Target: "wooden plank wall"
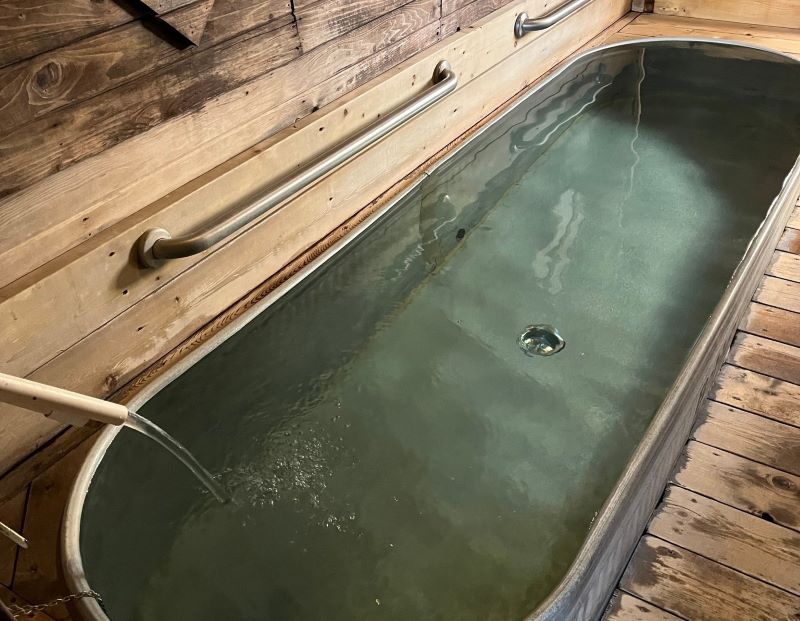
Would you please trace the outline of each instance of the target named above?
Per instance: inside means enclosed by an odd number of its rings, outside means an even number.
[[[512,75],[501,77],[491,95],[467,101],[436,116],[450,141],[530,81],[529,72],[544,71],[626,12],[630,0],[597,0],[571,19],[574,27],[515,41],[509,25],[523,5],[518,0],[494,12],[492,28],[462,30],[472,43],[443,43],[418,65],[404,65],[393,78],[401,88],[377,95],[348,95],[366,82],[442,39],[447,17],[461,29],[504,2],[445,2],[438,0],[215,0],[198,46],[178,48],[136,12],[121,13],[115,0],[40,0],[36,3],[0,0],[0,249],[0,370],[106,397],[237,300],[338,225],[439,148],[406,141],[409,151],[400,162],[376,155],[355,168],[360,187],[338,172],[302,199],[307,205],[277,219],[284,228],[242,242],[248,250],[227,247],[201,266],[187,260],[152,271],[140,271],[130,257],[134,239],[153,224],[183,231],[229,208],[238,190],[255,191],[402,101],[426,84],[433,64],[445,53],[462,59],[464,85],[501,60],[541,39],[542,50]],[[61,430],[55,423],[0,406],[0,474],[7,473]],[[550,0],[531,0],[523,6],[534,14],[548,11]],[[341,109],[305,117],[336,99]],[[472,59],[470,45],[484,50]]]
[[[663,15],[725,21],[776,27],[796,29],[800,28],[800,0],[654,0],[652,12]]]

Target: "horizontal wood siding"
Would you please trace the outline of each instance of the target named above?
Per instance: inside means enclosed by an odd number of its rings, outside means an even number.
[[[55,58],[69,66],[67,85],[40,110],[25,87],[0,92],[15,113],[1,118],[11,129],[0,134],[1,180],[6,196],[0,200],[0,370],[101,396],[110,395],[336,227],[543,72],[615,21],[627,10],[627,0],[597,0],[562,26],[516,42],[510,29],[519,6],[505,8],[473,30],[471,38],[456,38],[385,78],[394,86],[350,96],[350,92],[442,39],[440,0],[295,2],[291,11],[278,1],[216,0],[198,47],[170,50],[165,42],[133,30],[144,27],[139,19],[99,31],[7,66],[0,74],[31,83],[37,62]],[[134,242],[144,229],[160,225],[180,233],[221,213],[402,102],[428,84],[435,62],[446,56],[457,62],[461,75],[460,96],[392,138],[393,150],[373,149],[302,196],[290,211],[248,230],[236,246],[221,245],[195,259],[173,262],[156,271],[140,271],[130,253]],[[0,471],[5,471],[54,438],[61,427],[53,422],[0,405]],[[98,39],[113,47],[114,34],[154,45],[138,64],[125,53],[91,53]],[[499,80],[484,73],[507,58],[510,70]],[[85,437],[82,433],[51,446],[56,456]],[[304,118],[336,99],[340,107]],[[525,5],[540,13],[548,0],[535,0]],[[438,128],[433,136],[412,129],[430,124]],[[32,460],[31,468],[46,467],[50,459]]]

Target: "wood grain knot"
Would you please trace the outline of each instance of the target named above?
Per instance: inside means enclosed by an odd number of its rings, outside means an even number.
[[[50,61],[37,70],[33,77],[33,90],[39,95],[44,98],[52,97],[54,95],[53,90],[57,88],[61,83],[63,78],[62,66],[57,63]]]

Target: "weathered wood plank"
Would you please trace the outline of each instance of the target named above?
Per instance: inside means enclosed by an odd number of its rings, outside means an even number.
[[[756,24],[787,28],[800,28],[800,2],[795,0],[656,0],[654,6],[654,13],[666,15]]]
[[[30,489],[23,533],[29,539],[29,547],[19,552],[13,588],[15,592],[27,600],[36,603],[46,602],[66,594],[67,590],[62,580],[59,560],[61,519],[72,484],[78,468],[84,459],[89,446],[87,442],[33,481]],[[48,608],[48,614],[56,619],[69,619],[69,613],[63,605]]]
[[[603,618],[604,621],[679,621],[680,618],[636,597],[621,591],[615,591],[608,609]]]
[[[729,567],[795,594],[800,594],[800,533],[676,486],[669,486],[661,504],[656,510],[647,529],[649,533]]]
[[[295,14],[297,18],[299,34],[303,51],[307,52],[316,47],[365,24],[409,3],[409,0],[319,0],[311,4],[295,7]],[[438,13],[438,1],[436,8]]]
[[[443,14],[441,31],[443,37],[447,37],[464,28],[471,25],[496,10],[509,3],[510,0],[475,0],[469,4],[453,3],[448,9],[450,14]],[[454,8],[459,4],[460,8]]]
[[[189,53],[178,48],[138,22],[134,22],[81,40],[22,62],[0,69],[0,133],[4,133],[15,127],[64,106],[77,103],[143,76],[186,57]],[[290,14],[290,6],[286,0],[217,0],[208,21],[208,30],[201,44],[204,49],[216,45],[252,29],[265,26],[272,20]]]
[[[227,42],[198,52],[185,60],[125,84],[113,90],[73,106],[62,108],[15,129],[0,138],[0,157],[5,163],[0,172],[0,197],[12,194],[46,176],[63,169],[172,118],[200,108],[206,100],[235,88],[288,62],[300,54],[295,24],[290,20],[270,23],[250,33],[246,33]]]
[[[701,442],[790,473],[800,476],[800,429],[737,408],[712,401],[707,401],[700,416],[700,422],[693,432],[692,437]]]
[[[158,19],[164,24],[182,36],[186,40],[194,45],[198,45],[201,41],[209,15],[214,5],[215,0],[197,0],[191,4],[160,15]]]
[[[786,28],[778,28],[760,25],[698,19],[677,18],[664,15],[642,15],[622,30],[622,34],[640,37],[698,37],[724,39],[765,46],[786,53],[800,54],[800,39],[793,30]]]
[[[768,305],[800,313],[800,284],[782,279],[766,276],[758,287],[753,299],[758,302]]]
[[[197,3],[198,0],[139,0],[151,9],[155,13],[159,15],[163,13],[170,12],[194,3]]]
[[[797,229],[800,229],[800,203],[794,209],[786,226]]]
[[[1,0],[0,5],[0,67],[67,44],[78,39],[130,22],[144,13],[133,5],[123,7],[120,3],[110,0],[91,2],[83,0],[40,0],[33,2],[26,0]]]
[[[717,448],[695,441],[690,441],[679,461],[672,479],[677,485],[763,519],[800,531],[800,477],[788,473]]]
[[[70,427],[57,434],[44,447],[38,446],[19,463],[15,464],[11,470],[0,477],[0,504],[8,501],[27,487],[31,481],[44,472],[83,442],[93,436],[100,428],[99,424],[90,423],[81,427]],[[54,429],[58,429],[59,425],[53,425]],[[14,435],[5,431],[9,435]]]
[[[777,248],[782,251],[796,254],[800,254],[800,229],[790,228],[787,227],[781,239],[778,244]]]
[[[501,39],[498,33],[507,33],[505,14],[409,63],[381,81],[381,86],[350,95],[327,113],[305,119],[298,128],[259,145],[185,190],[194,197],[171,210],[157,204],[137,213],[137,220],[122,224],[132,237],[121,238],[114,257],[104,256],[103,278],[116,274],[115,287],[130,285],[128,297],[134,296],[133,282],[155,297],[134,306],[32,373],[32,378],[93,394],[105,395],[193,333],[308,247],[309,243],[324,236],[410,170],[423,163],[437,149],[442,148],[538,76],[590,39],[598,24],[615,22],[626,10],[625,0],[593,4],[573,18],[570,29],[555,28],[516,47],[511,33]],[[127,269],[131,241],[151,223],[181,230],[231,204],[232,188],[246,196],[297,165],[296,152],[317,153],[321,144],[333,144],[382,111],[397,105],[425,85],[444,48],[461,58],[462,81],[459,90],[421,119],[416,119],[302,195],[289,208],[244,232],[234,247],[224,245],[213,251],[214,260],[194,262],[191,272],[160,287],[155,279],[170,270],[180,273],[188,262],[176,267],[167,266],[143,279],[137,272],[129,272],[132,281],[120,282],[118,264]],[[43,429],[43,419],[5,409],[0,414],[12,434],[0,434],[0,468],[24,457],[31,440],[41,441],[51,436],[53,429]],[[484,71],[508,56],[507,70],[500,75]],[[398,56],[388,50],[388,63]],[[110,342],[114,342],[113,357],[108,355]],[[429,25],[435,37],[438,23]],[[335,97],[329,85],[323,92]],[[80,280],[89,278],[83,269]],[[111,231],[107,241],[120,231]],[[509,48],[517,51],[508,57]]]
[[[800,399],[800,386],[725,364],[720,371],[710,396],[713,400],[764,416],[794,426],[800,426],[800,408],[796,407]]]
[[[655,537],[645,535],[640,542],[619,584],[621,589],[685,619],[696,621],[792,621],[800,610],[800,598],[791,594]]]
[[[19,492],[11,499],[0,503],[0,522],[21,533],[23,524],[28,493],[27,488]],[[11,587],[17,556],[18,546],[7,538],[0,536],[0,584]]]
[[[796,384],[800,384],[800,348],[789,345],[747,333],[738,333],[728,356],[728,362],[737,366],[768,376]]]
[[[766,274],[795,282],[800,282],[800,255],[780,251],[776,251],[768,268]]]
[[[438,22],[422,28],[410,36],[384,47],[378,45],[371,31],[388,23],[377,20],[304,55],[290,63],[204,104],[200,111],[171,119],[102,153],[102,157],[84,159],[65,171],[50,176],[28,189],[0,201],[0,284],[7,284],[127,216],[281,129],[434,43],[438,38]],[[285,91],[286,82],[295,85],[292,92]],[[154,146],[169,144],[170,149]]]
[[[26,606],[31,604],[22,598],[20,596],[4,586],[0,585],[0,599],[7,605]],[[53,621],[53,618],[40,611],[35,611],[28,616],[22,617],[27,621]]]
[[[800,314],[785,310],[753,302],[749,307],[747,313],[740,326],[740,330],[768,338],[772,340],[800,347]]]

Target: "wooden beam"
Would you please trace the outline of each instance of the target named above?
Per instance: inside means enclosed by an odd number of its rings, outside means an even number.
[[[653,13],[673,16],[756,24],[795,29],[800,28],[800,0],[655,0]]]
[[[19,63],[0,69],[0,134],[65,106],[78,103],[139,78],[186,57],[189,53],[177,49],[137,21],[78,41]],[[209,20],[208,32],[203,43],[204,48],[215,46],[245,32],[265,26],[274,19],[290,14],[287,0],[217,0]]]
[[[712,401],[706,401],[699,423],[691,436],[701,442],[790,473],[800,477],[800,429],[736,408]]]
[[[794,346],[800,347],[800,314],[782,309],[753,302],[749,307],[747,313],[740,326],[740,330]]]
[[[593,36],[598,24],[614,22],[626,9],[625,0],[595,4],[571,17],[570,28],[555,28],[517,47],[508,23],[516,8],[463,37],[419,57],[382,79],[379,88],[366,89],[344,98],[338,106],[303,121],[299,127],[249,151],[160,204],[153,205],[94,241],[98,255],[76,254],[74,267],[93,264],[111,288],[99,287],[81,293],[68,284],[68,273],[80,274],[82,282],[90,278],[85,270],[65,271],[48,282],[68,296],[91,294],[93,304],[69,302],[86,313],[74,320],[97,322],[95,331],[29,374],[36,379],[98,395],[107,394],[224,310],[232,300],[240,298],[342,222],[449,142]],[[247,196],[298,165],[295,153],[316,153],[333,144],[386,109],[394,107],[427,84],[434,63],[444,56],[458,58],[462,81],[459,91],[420,118],[415,120],[302,195],[289,208],[243,232],[236,244],[224,245],[199,258],[165,266],[161,271],[141,273],[130,267],[130,246],[141,231],[153,224],[184,230],[230,204],[235,196]],[[22,412],[3,411],[2,416],[14,434],[0,434],[0,456],[20,459],[31,440],[44,441],[54,430],[42,428],[43,421]],[[45,357],[56,347],[54,342],[36,352],[20,346],[21,358],[6,358],[9,367],[39,355]],[[102,295],[120,314],[108,324],[94,308],[100,301]],[[62,342],[80,335],[87,323],[68,336],[63,329],[51,335]],[[43,294],[47,287],[36,283],[18,302]],[[27,327],[7,342],[20,344],[35,317],[26,317]],[[512,53],[499,77],[488,69]],[[107,353],[110,342],[115,343],[113,360]],[[55,327],[44,321],[43,330]]]
[[[800,386],[725,364],[720,371],[710,396],[713,400],[764,416],[796,427],[800,426],[800,410],[796,407],[800,399]]]
[[[684,619],[721,620],[774,621],[778,619],[791,619],[800,605],[800,598],[656,537],[644,536],[640,542],[621,580],[620,588]]]
[[[689,441],[673,475],[674,483],[686,489],[755,516],[800,532],[800,477],[711,446],[695,441]]]

